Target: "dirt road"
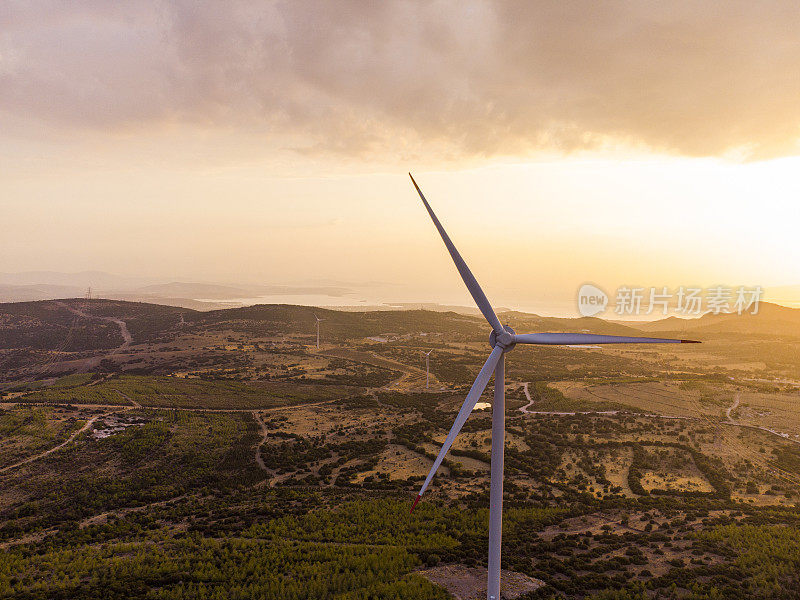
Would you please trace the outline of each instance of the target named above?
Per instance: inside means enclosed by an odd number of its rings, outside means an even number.
[[[255,448],[255,460],[259,467],[264,471],[272,473],[272,470],[267,468],[263,460],[261,453],[261,449],[268,439],[268,427],[261,417],[260,413],[257,410],[252,412],[254,418],[261,429],[262,438]]]
[[[115,389],[115,391],[128,401],[131,403],[134,408],[142,408],[142,405],[128,395],[117,389]]]
[[[122,344],[105,355],[92,357],[77,361],[78,369],[81,372],[87,372],[95,369],[100,363],[102,359],[116,354],[128,348],[134,340],[124,321],[115,317],[108,317],[91,315],[77,308],[71,306],[64,302],[58,301],[56,304],[81,318],[101,320],[116,324],[119,328],[123,340]]]
[[[119,318],[91,315],[77,308],[71,306],[63,302],[56,302],[56,304],[64,308],[74,314],[83,318],[102,320],[114,323],[120,328],[120,333],[123,339],[123,344],[116,349],[119,350],[128,347],[133,341],[132,335],[130,333],[125,322]]]
[[[734,400],[733,404],[726,410],[726,418],[729,423],[736,423],[732,418],[731,413],[739,406],[741,393],[737,393]]]
[[[96,415],[88,420],[80,429],[71,434],[69,438],[60,444],[48,450],[8,466],[0,468],[0,473],[3,473],[47,456],[57,451],[66,446],[74,440],[81,434],[90,428],[96,420],[107,415]]]
[[[524,413],[528,413],[531,406],[533,405],[534,401],[531,396],[529,389],[529,382],[525,382],[523,388],[527,401],[528,399],[528,404],[520,408],[519,410]]]

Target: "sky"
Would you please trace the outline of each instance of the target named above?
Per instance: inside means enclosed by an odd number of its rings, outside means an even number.
[[[32,1],[6,0],[0,10],[0,272],[97,270],[182,281],[279,284],[341,282],[383,299],[467,304],[471,303],[409,181],[411,170],[492,301],[507,307],[534,309],[570,301],[581,284],[591,282],[611,291],[620,286],[800,285],[800,247],[795,240],[800,186],[800,6],[795,2],[374,2]]]

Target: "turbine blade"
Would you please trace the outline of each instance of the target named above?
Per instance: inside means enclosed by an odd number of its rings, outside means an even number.
[[[514,342],[522,344],[545,345],[571,345],[594,344],[623,344],[646,343],[701,343],[698,341],[681,339],[659,338],[637,337],[575,333],[535,333],[515,335]]]
[[[435,460],[411,510],[412,510],[424,493],[464,424],[487,385],[504,350],[498,345],[492,351],[473,384]]]
[[[446,232],[411,174],[412,173],[408,173],[424,205],[450,254],[465,284],[481,312],[495,331],[502,332],[504,330],[489,301],[473,275]]]

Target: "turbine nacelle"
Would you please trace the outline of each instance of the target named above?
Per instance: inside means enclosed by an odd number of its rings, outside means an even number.
[[[516,343],[515,339],[516,335],[515,331],[509,326],[505,325],[502,332],[498,333],[496,330],[492,330],[489,338],[489,342],[492,348],[499,346],[506,352],[510,351],[515,347]]]

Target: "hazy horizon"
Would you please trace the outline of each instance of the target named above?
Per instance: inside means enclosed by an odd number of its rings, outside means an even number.
[[[360,307],[366,310],[423,306],[450,308],[466,313],[477,313],[469,297],[459,291],[435,297],[424,290],[415,291],[385,282],[371,282],[320,280],[300,280],[291,282],[189,281],[176,277],[162,278],[91,271],[74,273],[44,272],[0,273],[0,302],[41,300],[83,296],[90,291],[94,298],[124,299],[187,306],[175,301],[184,299],[206,304],[207,308],[191,306],[203,310],[259,304],[292,304],[349,310]],[[527,300],[509,298],[503,303],[493,302],[497,311],[517,311],[551,317],[575,318],[581,316],[577,302],[578,288],[570,294],[544,296]],[[697,318],[704,313],[688,315],[676,314],[672,301],[666,316],[658,309],[636,315],[614,313],[614,290],[609,289],[611,302],[607,310],[597,316],[607,320],[632,321],[654,321],[670,316]],[[765,288],[758,302],[768,302],[792,308],[800,308],[800,286]],[[642,306],[647,307],[649,290],[643,290]]]

